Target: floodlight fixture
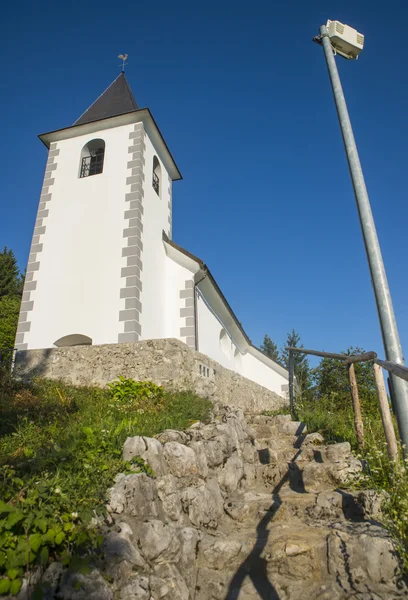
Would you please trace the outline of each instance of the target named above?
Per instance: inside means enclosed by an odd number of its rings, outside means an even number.
[[[347,59],[357,59],[364,46],[364,35],[360,33],[355,29],[338,21],[334,21],[328,20],[326,26],[331,45],[336,53]]]

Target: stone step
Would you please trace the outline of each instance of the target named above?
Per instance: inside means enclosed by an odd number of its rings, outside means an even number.
[[[323,526],[315,527],[293,523],[270,523],[260,521],[256,530],[250,527],[243,527],[229,536],[207,535],[201,541],[196,564],[198,568],[195,600],[212,600],[265,598],[294,600],[313,597],[327,600],[349,598],[405,598],[406,591],[396,592],[395,586],[387,588],[387,581],[391,581],[394,575],[395,563],[390,557],[392,542],[380,527],[367,528],[366,524]],[[365,583],[370,579],[370,591],[368,597]]]
[[[225,517],[220,521],[219,531],[226,534],[239,530],[242,524],[249,528],[256,530],[260,521],[269,516],[270,523],[286,522],[291,523],[297,520],[307,524],[324,524],[324,522],[343,522],[349,519],[358,520],[363,519],[365,512],[364,505],[356,499],[359,494],[352,494],[344,490],[326,490],[316,493],[300,493],[284,485],[277,493],[273,494],[267,492],[256,490],[228,498],[224,504]]]
[[[348,480],[355,479],[362,470],[362,464],[351,452],[350,446],[347,442],[325,446],[317,446],[313,443],[306,443],[299,448],[268,446],[263,445],[257,440],[257,452],[258,464],[255,468],[258,482],[263,481],[264,485],[273,489],[276,485],[288,484],[299,492],[317,492],[327,489],[333,489],[344,484]]]
[[[258,560],[263,557],[268,561],[281,554],[289,557],[308,552],[313,548],[325,545],[327,536],[331,531],[327,528],[315,529],[307,525],[300,527],[298,522],[291,524],[271,521],[271,513],[265,512],[263,517],[257,524],[255,528],[247,523],[228,535],[223,535],[221,531],[213,535],[204,535],[200,543],[197,564],[199,568],[204,567],[216,570],[222,570],[226,568],[230,570],[241,565],[244,560],[248,567]]]
[[[403,589],[398,591],[395,586],[389,585],[385,582],[380,582],[368,590],[363,583],[349,583],[345,580],[332,581],[296,578],[271,577],[265,562],[261,560],[248,571],[244,567],[237,572],[219,571],[204,568],[199,570],[197,574],[196,585],[194,600],[347,600],[401,600],[407,597]]]
[[[298,437],[302,435],[306,435],[307,431],[306,425],[304,423],[292,421],[288,421],[280,425],[273,423],[264,424],[264,423],[250,425],[257,439],[269,439],[286,437],[290,438],[294,437]]]

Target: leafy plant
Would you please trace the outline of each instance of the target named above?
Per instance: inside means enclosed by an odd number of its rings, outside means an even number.
[[[124,412],[130,409],[135,410],[139,412],[147,410],[160,410],[163,406],[164,392],[164,388],[150,381],[136,381],[131,378],[127,379],[121,376],[117,380],[108,384],[112,398],[115,402],[115,407],[120,411]]]

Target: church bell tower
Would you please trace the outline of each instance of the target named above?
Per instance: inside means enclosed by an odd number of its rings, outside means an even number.
[[[48,157],[31,246],[15,346],[20,350],[84,344],[99,344],[131,342],[160,336],[160,320],[164,302],[162,282],[165,277],[165,255],[162,238],[163,230],[171,239],[172,205],[172,182],[182,177],[148,107],[139,109],[123,71],[72,126],[40,135],[40,139],[48,149]]]

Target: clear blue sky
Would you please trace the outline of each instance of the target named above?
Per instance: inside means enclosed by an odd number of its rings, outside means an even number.
[[[408,7],[403,1],[345,3],[324,0],[281,2],[165,2],[28,2],[24,0],[2,9],[1,54],[2,163],[0,245],[13,248],[23,269],[26,263],[47,153],[36,134],[70,125],[120,73],[118,53],[130,54],[126,73],[139,105],[150,107],[185,178],[174,185],[173,240],[206,261],[253,342],[259,345],[266,331],[280,345],[293,327],[300,332],[305,347],[338,351],[354,344],[383,353],[370,280],[354,200],[322,49],[310,41],[326,18],[337,19],[353,26],[366,35],[366,48],[358,61],[338,60],[384,256],[403,345],[408,349],[408,313],[406,265],[408,252],[407,154],[408,122],[408,72],[406,66],[406,27]]]

